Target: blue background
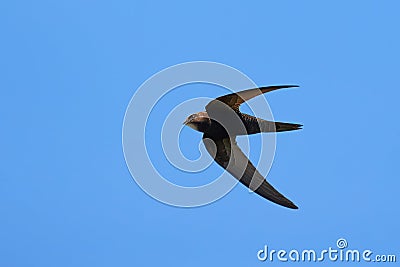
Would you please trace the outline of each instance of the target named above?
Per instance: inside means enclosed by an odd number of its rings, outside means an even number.
[[[334,245],[339,237],[346,238],[351,249],[371,249],[377,254],[394,254],[399,252],[399,196],[398,153],[400,149],[399,92],[400,47],[398,1],[266,1],[258,3],[240,3],[228,1],[137,3],[130,1],[3,1],[0,5],[0,93],[0,162],[0,266],[257,266],[274,264],[257,260],[256,253],[266,245],[273,249],[324,249]],[[186,209],[164,205],[147,196],[132,179],[124,161],[121,143],[121,135],[124,112],[135,90],[150,76],[168,66],[192,60],[217,61],[239,69],[260,85],[298,83],[302,89],[272,93],[267,96],[276,120],[303,122],[305,130],[278,135],[276,156],[268,179],[300,207],[297,211],[282,208],[252,194],[240,185],[220,201],[200,208]],[[207,90],[207,97],[217,97],[222,91]],[[201,138],[193,130],[190,139]],[[342,264],[325,262],[335,267]]]

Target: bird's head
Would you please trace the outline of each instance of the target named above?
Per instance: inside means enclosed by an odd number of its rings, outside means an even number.
[[[184,124],[188,126],[197,131],[203,132],[210,126],[211,122],[211,120],[208,115],[207,112],[203,111],[191,115],[185,120]]]

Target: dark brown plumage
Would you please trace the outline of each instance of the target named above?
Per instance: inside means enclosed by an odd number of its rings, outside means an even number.
[[[245,135],[254,134],[262,132],[278,132],[296,130],[301,129],[302,125],[297,124],[267,121],[247,114],[241,113],[239,109],[240,105],[245,102],[258,95],[283,88],[298,87],[294,85],[284,85],[280,86],[273,86],[251,89],[219,97],[207,104],[205,111],[193,114],[186,119],[185,124],[198,131],[203,132],[203,141],[207,150],[217,163],[225,169],[243,184],[261,196],[277,204],[290,208],[297,209],[296,205],[281,194],[267,182],[237,145],[235,137],[239,135]]]

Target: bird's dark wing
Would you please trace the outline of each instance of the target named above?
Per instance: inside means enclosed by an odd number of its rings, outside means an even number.
[[[278,86],[272,86],[250,89],[226,95],[219,97],[214,100],[210,101],[206,107],[206,110],[208,113],[216,111],[221,107],[221,102],[228,106],[237,112],[239,111],[239,106],[243,103],[259,95],[279,89],[285,88],[298,87],[297,85],[280,85]]]
[[[203,141],[208,152],[213,156],[215,161],[243,184],[261,196],[277,204],[293,209],[297,209],[298,207],[288,199],[278,192],[275,188],[271,186],[257,170],[246,156],[241,150],[234,139],[227,138],[216,140],[211,139],[206,136],[203,136]]]

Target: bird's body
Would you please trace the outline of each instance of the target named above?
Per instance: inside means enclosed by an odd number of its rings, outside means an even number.
[[[297,124],[277,122],[273,122],[261,119],[247,114],[241,113],[237,114],[243,124],[244,128],[240,129],[233,129],[233,133],[229,135],[228,133],[222,125],[213,119],[209,117],[206,111],[202,111],[192,115],[192,119],[196,118],[196,122],[191,122],[185,123],[190,127],[198,131],[202,132],[206,135],[211,138],[223,138],[231,136],[250,135],[259,133],[264,132],[277,132],[295,130],[299,129],[303,125]]]
[[[211,101],[206,107],[206,111],[199,112],[191,115],[186,119],[185,124],[194,129],[203,133],[203,141],[208,151],[214,158],[216,162],[230,173],[242,183],[263,197],[283,206],[296,209],[296,205],[282,195],[268,183],[239,148],[236,143],[235,137],[241,135],[247,135],[265,132],[275,132],[288,131],[300,129],[302,125],[297,124],[267,121],[247,114],[241,113],[239,109],[240,104],[258,95],[282,88],[296,87],[298,86],[284,85],[282,86],[274,86],[251,89],[223,96]]]

